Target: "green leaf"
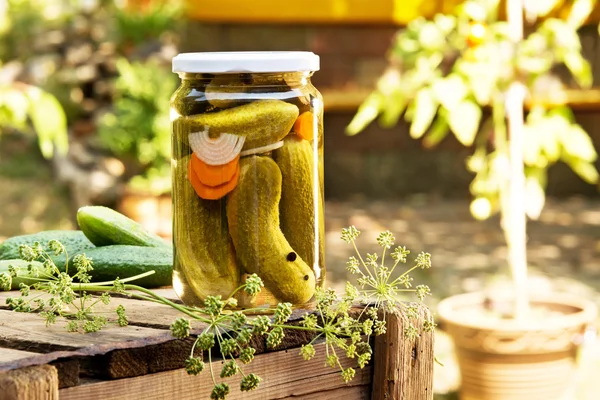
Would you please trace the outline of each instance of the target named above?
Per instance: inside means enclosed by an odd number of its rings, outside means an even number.
[[[433,120],[437,111],[438,104],[434,97],[432,90],[429,88],[422,88],[417,94],[413,103],[413,111],[412,122],[410,128],[410,136],[415,139],[421,138],[429,127]]]
[[[529,168],[526,172],[525,193],[526,197],[525,210],[528,217],[535,220],[538,219],[545,204],[545,190],[547,178],[546,175],[546,170],[542,168]]]
[[[38,136],[38,141],[42,155],[46,158],[51,158],[54,152],[54,146],[60,154],[65,154],[68,148],[68,142],[66,116],[62,107],[58,100],[51,94],[36,87],[29,87],[27,92],[32,104],[30,112],[30,116],[34,128]]]
[[[441,75],[440,64],[444,56],[439,52],[435,52],[430,55],[426,55],[422,53],[416,58],[414,68],[412,68],[404,74],[403,79],[410,84],[410,87],[417,88],[430,85],[428,84]]]
[[[435,97],[440,104],[447,109],[449,109],[455,104],[462,102],[468,92],[468,87],[464,80],[458,74],[451,74],[446,77],[435,80],[431,86],[431,88]]]
[[[466,81],[478,104],[483,105],[490,103],[493,91],[497,88],[498,75],[500,74],[500,69],[498,65],[491,65],[487,62],[466,62],[463,60],[455,66]]]
[[[595,6],[597,0],[575,0],[571,8],[570,13],[567,19],[567,23],[571,26],[576,29],[582,26],[586,22]]]
[[[467,169],[471,172],[475,173],[479,173],[484,170],[487,166],[487,150],[485,146],[478,146],[472,156],[467,157],[466,162]]]
[[[585,181],[590,184],[597,184],[599,176],[598,172],[596,168],[592,163],[584,161],[577,159],[570,159],[566,161],[570,168]]]
[[[498,21],[488,26],[488,28],[495,38],[504,41],[511,41],[512,34],[511,27],[506,21]],[[497,44],[502,44],[501,42]]]
[[[538,31],[543,34],[550,35],[549,39],[554,42],[553,46],[566,52],[577,52],[581,50],[581,43],[577,31],[570,26],[564,21],[554,18],[549,18],[543,22]]]
[[[555,162],[559,159],[560,155],[560,138],[553,126],[548,126],[548,128],[544,134],[537,136],[540,143],[541,148],[545,156],[549,162]],[[543,125],[548,125],[548,121],[549,122],[553,121],[550,119]]]
[[[560,117],[565,121],[564,123],[570,124],[574,121],[575,117],[573,111],[567,106],[562,105],[564,106],[559,106],[547,111],[548,116],[559,117]]]
[[[401,35],[397,37],[395,49],[401,55],[406,54],[410,54],[416,52],[420,49],[419,41],[413,39],[405,35]]]
[[[547,73],[552,67],[553,62],[552,57],[548,54],[537,54],[532,56],[526,55],[521,55],[517,58],[516,62],[518,69],[528,74],[538,75]]]
[[[572,124],[567,131],[563,133],[561,140],[564,152],[571,158],[573,158],[588,162],[594,162],[597,158],[597,154],[592,141],[588,134],[577,124]]]
[[[395,90],[388,95],[384,105],[382,106],[381,115],[379,121],[382,127],[390,128],[396,125],[400,117],[405,110],[408,102],[406,98],[400,90]]]
[[[567,140],[568,136],[567,132],[571,129],[574,117],[571,110],[565,106],[561,106],[548,111],[540,120],[536,127],[542,133],[539,135],[540,145],[543,152],[550,163],[558,161],[562,152],[562,140]]]
[[[525,125],[522,129],[523,141],[523,161],[525,165],[534,166],[543,166],[544,161],[547,164],[546,158],[541,155],[541,142],[540,137],[543,133],[540,134],[539,129],[536,129],[536,126]]]
[[[0,109],[5,109],[8,113],[8,121],[3,122],[18,128],[23,129],[26,127],[27,119],[27,114],[30,107],[30,103],[28,98],[24,92],[20,90],[15,90],[8,88],[10,89],[2,89],[2,95],[0,99]]]
[[[359,107],[357,112],[345,130],[346,134],[352,136],[357,134],[366,128],[366,126],[376,119],[379,114],[385,99],[381,93],[377,92],[372,92],[363,102]]]
[[[441,30],[437,27],[435,23],[430,22],[424,25],[419,32],[419,42],[424,49],[429,50],[438,50],[445,46],[445,36]]]
[[[449,125],[445,117],[440,114],[433,123],[430,130],[427,133],[423,141],[423,145],[427,148],[431,148],[435,146],[441,142],[447,135],[449,131]]]
[[[457,138],[463,145],[468,146],[472,145],[478,130],[482,115],[481,108],[475,103],[471,101],[464,101],[448,109],[448,121],[451,129]]]
[[[469,187],[470,191],[473,196],[482,196],[491,200],[498,197],[501,185],[503,184],[506,173],[505,173],[507,166],[507,157],[496,153],[492,153],[490,154],[482,154],[483,158],[476,162],[481,163],[481,169],[477,172],[475,177]]]
[[[564,54],[563,60],[565,64],[579,85],[583,88],[587,88],[591,87],[593,82],[593,78],[590,65],[588,61],[584,58],[580,52],[576,51],[571,51]]]

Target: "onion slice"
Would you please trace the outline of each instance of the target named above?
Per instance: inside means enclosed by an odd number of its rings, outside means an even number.
[[[265,146],[245,150],[240,153],[240,156],[246,156],[256,154],[258,154],[270,151],[277,149],[283,146],[284,142],[283,141],[279,141]]]
[[[200,132],[193,132],[189,134],[189,142],[194,154],[208,165],[223,165],[233,160],[239,155],[245,140],[245,136],[241,136],[227,133],[221,133],[219,137],[213,138],[209,137],[208,129]]]

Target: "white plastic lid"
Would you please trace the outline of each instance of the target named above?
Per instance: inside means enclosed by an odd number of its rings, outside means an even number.
[[[286,51],[264,52],[215,52],[181,53],[174,57],[172,61],[172,71],[176,73],[182,72],[195,73],[259,73],[282,72],[311,71],[318,71],[320,67],[320,61],[319,56],[311,52],[297,51]]]

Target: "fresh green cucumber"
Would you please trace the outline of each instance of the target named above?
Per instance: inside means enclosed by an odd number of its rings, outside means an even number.
[[[95,247],[93,243],[89,241],[82,231],[74,230],[50,230],[37,233],[17,236],[12,237],[4,241],[0,246],[0,260],[7,260],[20,259],[19,246],[23,244],[32,246],[34,242],[39,242],[45,248],[50,240],[57,240],[65,246],[70,261],[77,254],[84,252]],[[48,252],[59,269],[64,270],[66,256],[63,254],[55,257],[49,250]]]
[[[77,213],[77,220],[80,227],[83,232],[88,239],[97,246],[120,245],[126,245],[156,247],[165,247],[169,244],[159,236],[147,231],[143,226],[120,213],[107,207],[99,206],[85,206],[80,208]]]
[[[93,269],[90,273],[93,282],[110,281],[118,278],[122,279],[144,273],[151,270],[156,271],[153,275],[137,280],[130,282],[130,283],[148,288],[163,286],[169,286],[172,284],[173,254],[172,248],[167,246],[155,247],[123,245],[111,245],[109,246],[98,247],[85,252],[86,256],[91,258]]]

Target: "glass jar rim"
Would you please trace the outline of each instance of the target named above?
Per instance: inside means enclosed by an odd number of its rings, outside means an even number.
[[[302,51],[253,51],[251,52],[212,52],[180,53],[172,59],[172,72],[177,73],[264,73],[289,72],[318,71],[320,67],[320,57],[312,52]]]

